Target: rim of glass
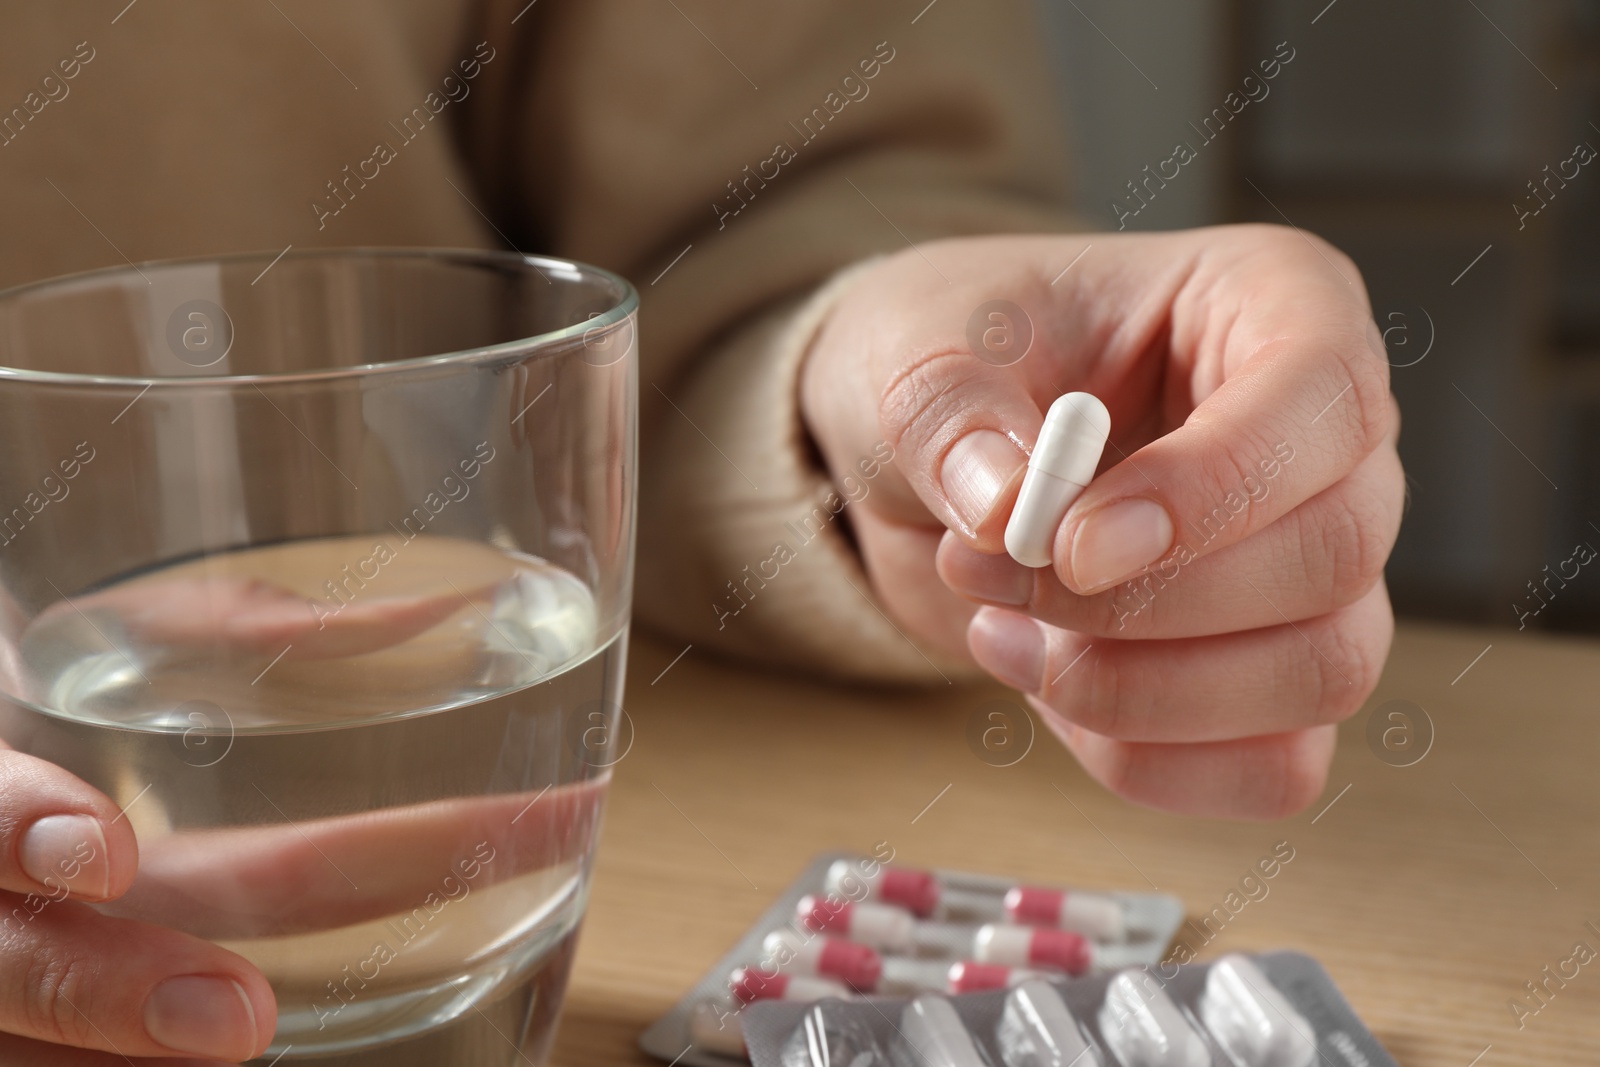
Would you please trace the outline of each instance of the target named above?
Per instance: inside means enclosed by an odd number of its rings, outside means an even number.
[[[281,253],[253,251],[147,261],[60,275],[0,290],[0,306],[32,293],[97,278],[137,274],[142,268],[158,269],[216,263],[234,263],[283,259],[344,258],[440,260],[470,264],[529,267],[543,276],[543,268],[605,280],[620,290],[620,299],[598,316],[563,328],[495,344],[391,361],[292,373],[282,373],[169,377],[98,375],[24,369],[0,365],[0,381],[71,386],[111,386],[153,388],[311,382],[394,373],[406,373],[437,366],[492,363],[535,348],[558,345],[625,321],[638,310],[639,294],[628,280],[610,271],[574,260],[508,251],[442,247],[400,246],[394,247],[358,246],[293,250]]]

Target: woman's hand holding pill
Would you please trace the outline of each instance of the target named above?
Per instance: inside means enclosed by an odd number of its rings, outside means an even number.
[[[1381,571],[1398,529],[1404,493],[1387,362],[1359,274],[1348,258],[1315,237],[1281,227],[1237,226],[1166,234],[991,237],[928,243],[869,267],[824,324],[802,373],[802,411],[831,470],[847,471],[880,440],[895,447],[895,462],[850,514],[879,601],[913,639],[950,654],[968,653],[998,678],[1018,688],[1095,778],[1130,800],[1165,809],[1219,817],[1279,817],[1301,810],[1322,791],[1336,723],[1356,711],[1376,684],[1393,632]],[[1005,553],[1005,529],[1050,404],[1076,390],[1101,399],[1112,427],[1099,475],[1076,499],[1053,534],[1047,568],[1028,568]]]

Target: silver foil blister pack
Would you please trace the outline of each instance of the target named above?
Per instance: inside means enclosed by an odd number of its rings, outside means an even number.
[[[768,1001],[751,1004],[743,1014],[743,1035],[754,1067],[1322,1067],[1396,1067],[1395,1062],[1355,1015],[1321,967],[1302,953],[1276,952],[1257,956],[1229,955],[1212,962],[1168,967],[1139,966],[1111,974],[1069,979],[1030,979],[1008,989],[951,996],[927,993],[910,998],[870,998],[803,1003]]]

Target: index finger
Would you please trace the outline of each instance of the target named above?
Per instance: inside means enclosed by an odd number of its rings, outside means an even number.
[[[1179,427],[1150,443],[1099,476],[1075,503],[1056,535],[1054,568],[1065,585],[1082,595],[1103,590],[1159,564],[1180,566],[1256,533],[1344,477],[1383,442],[1394,419],[1387,364],[1358,273],[1343,255],[1296,231],[1272,227],[1231,235],[1226,248],[1202,258],[1173,303],[1169,363],[1189,369],[1189,394],[1195,407]]]

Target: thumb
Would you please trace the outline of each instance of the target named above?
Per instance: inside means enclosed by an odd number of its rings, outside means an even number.
[[[1002,552],[1004,528],[1029,455],[1042,424],[1042,412],[1023,381],[1007,368],[990,366],[965,350],[944,350],[911,361],[882,393],[878,419],[883,435],[896,450],[896,465],[915,499],[970,547],[985,554]]]
[[[973,550],[989,554],[1003,552],[1003,528],[1043,418],[1041,405],[1058,396],[1057,379],[1070,375],[1062,339],[1075,336],[1073,328],[1058,323],[1060,300],[1048,290],[1028,256],[1020,256],[1016,238],[955,241],[947,251],[960,259],[955,279],[933,271],[918,248],[867,267],[829,315],[806,360],[801,381],[801,413],[835,476],[886,444],[894,450],[893,465],[862,505],[898,525],[928,527],[937,521]],[[1058,241],[1029,242],[1026,249],[1056,248]]]

